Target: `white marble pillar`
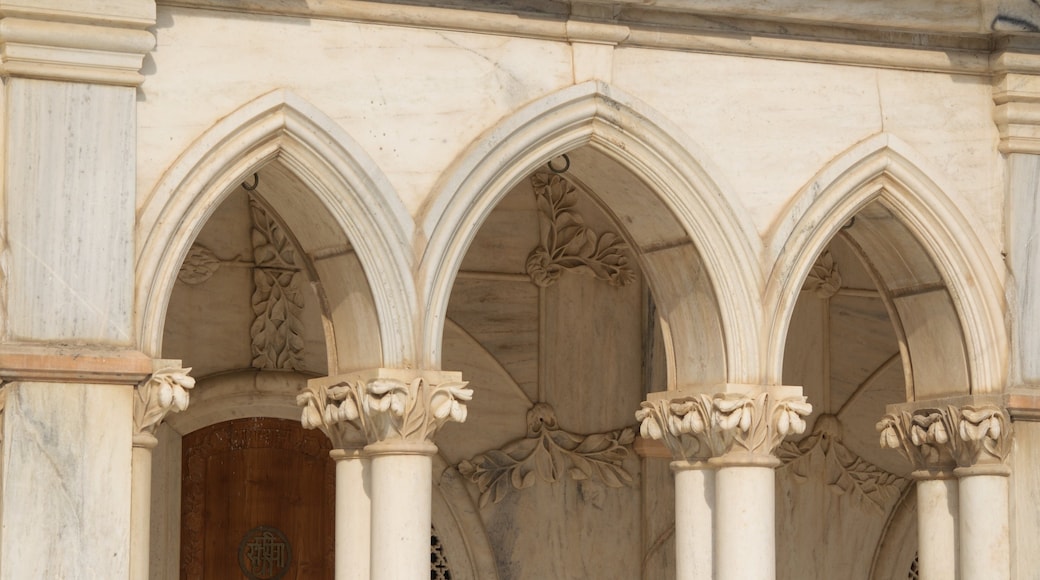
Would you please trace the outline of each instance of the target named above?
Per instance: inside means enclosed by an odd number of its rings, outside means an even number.
[[[189,400],[188,391],[194,387],[196,381],[189,376],[190,368],[180,368],[180,361],[161,360],[154,362],[157,370],[145,381],[135,389],[134,404],[134,428],[131,470],[131,511],[130,580],[150,580],[150,563],[149,554],[151,542],[150,533],[152,474],[152,451],[159,442],[154,434],[157,427],[169,413],[182,411],[187,408]]]
[[[768,580],[775,578],[775,492],[774,469],[780,462],[771,454],[786,435],[802,433],[806,425],[804,419],[812,410],[798,387],[766,387],[727,384],[706,389],[697,388],[651,394],[636,415],[643,437],[663,441],[677,461],[672,465],[676,475],[676,537],[677,579],[745,580],[749,578]]]
[[[675,516],[676,562],[676,577],[680,580],[713,580],[713,529],[716,489],[716,476],[714,468],[705,461],[678,460],[670,463],[675,479]]]
[[[371,517],[371,462],[360,447],[343,449],[333,449],[329,455],[336,461],[335,566],[335,580],[370,580],[369,560],[371,545],[370,537]]]
[[[361,545],[370,545],[369,554],[361,555],[352,547],[351,553],[367,562],[368,575],[356,575],[345,569],[359,564],[337,557],[336,577],[362,580],[407,580],[426,577],[429,573],[432,490],[432,456],[438,451],[431,441],[436,431],[449,421],[462,422],[466,417],[466,402],[473,396],[459,373],[382,368],[354,372],[310,381],[296,401],[304,408],[302,421],[305,428],[321,428],[339,449],[355,448],[359,439],[368,443],[358,464],[336,468],[338,479],[341,468],[347,476],[344,483],[347,504],[340,504],[340,483],[337,479],[337,550],[348,540],[338,534],[349,525],[343,520],[362,522],[363,513],[351,514],[350,499],[359,494],[356,508],[362,512],[367,504],[364,498],[366,490],[370,499],[370,526],[365,530],[367,537],[358,539]]]
[[[914,477],[917,481],[918,507],[919,568],[923,580],[1005,580],[1010,578],[1010,526],[1008,477],[1010,471],[1005,463],[1011,448],[1011,422],[1000,396],[972,395],[889,406],[887,415],[878,423],[882,446],[900,450],[915,468]]]
[[[923,580],[957,579],[959,567],[956,555],[958,548],[958,530],[957,515],[959,503],[958,494],[958,483],[951,473],[940,475],[924,472],[915,472],[916,484],[918,524],[918,563],[919,577]]]
[[[959,480],[959,523],[961,580],[1010,580],[1009,490],[1008,479],[1010,471],[1005,465],[978,465],[955,470]]]
[[[432,457],[437,451],[433,444],[425,441],[378,441],[365,449],[372,459],[372,495],[371,580],[396,580],[428,577],[430,573],[430,544],[432,489]]]
[[[151,490],[152,451],[159,441],[150,433],[138,433],[133,436],[131,500],[130,580],[149,580],[149,574]]]
[[[763,458],[758,462],[741,464],[721,459],[716,479],[715,534],[716,538],[715,563],[715,580],[773,579],[776,575],[775,540],[775,468],[779,461]]]

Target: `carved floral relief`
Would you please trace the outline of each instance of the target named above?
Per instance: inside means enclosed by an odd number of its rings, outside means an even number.
[[[250,199],[250,208],[253,221],[252,238],[254,265],[254,289],[252,300],[254,319],[250,330],[252,342],[253,367],[264,369],[294,370],[300,368],[304,345],[302,316],[304,301],[299,282],[300,275],[295,260],[295,248],[279,223],[255,201]]]
[[[144,433],[153,434],[161,421],[170,413],[183,411],[187,409],[189,402],[189,392],[195,385],[195,379],[189,375],[191,368],[175,368],[171,367],[156,371],[143,383],[135,389],[134,406],[134,423],[135,433]]]
[[[812,407],[803,397],[797,397],[773,400],[765,392],[756,394],[731,394],[703,395],[643,402],[635,417],[641,422],[640,431],[643,437],[662,441],[677,459],[700,460],[717,457],[734,451],[770,455],[786,435],[803,433],[806,427],[805,418],[811,413]]]
[[[408,382],[387,378],[341,382],[328,388],[318,385],[308,386],[297,398],[298,405],[303,407],[302,422],[305,429],[319,428],[327,434],[336,448],[348,448],[352,439],[356,440],[351,431],[364,436],[363,441],[369,443],[394,439],[413,441],[429,441],[440,427],[449,421],[464,422],[468,413],[464,402],[472,399],[473,392],[464,381],[450,381],[439,384],[430,384],[419,376]]]
[[[886,414],[877,425],[881,447],[899,450],[911,463],[915,469],[926,469],[939,468],[955,464],[962,467],[969,467],[978,463],[1003,463],[1010,452],[1011,443],[1010,420],[1006,410],[997,405],[985,405],[949,406],[939,408],[907,410]]]
[[[531,176],[538,208],[541,243],[528,255],[526,270],[532,281],[540,287],[547,287],[553,284],[565,270],[572,269],[584,271],[615,286],[627,285],[635,280],[635,273],[629,264],[626,243],[614,232],[597,233],[587,226],[575,207],[577,194],[576,187],[559,174],[537,173]]]
[[[803,285],[803,290],[813,292],[818,298],[823,299],[832,297],[840,290],[842,283],[842,276],[830,252],[826,250],[818,259],[810,271]]]
[[[582,488],[583,497],[594,503],[593,495],[597,493],[597,484],[615,488],[632,485],[635,477],[622,466],[635,436],[634,430],[630,428],[588,435],[575,434],[561,429],[551,405],[537,402],[527,413],[528,430],[526,437],[513,442],[498,450],[494,450],[459,463],[458,469],[461,474],[475,483],[481,493],[479,504],[482,508],[490,503],[498,503],[512,491],[531,487],[539,483],[556,483],[567,478],[590,485]]]
[[[862,505],[880,514],[884,513],[890,502],[898,498],[908,483],[906,479],[886,471],[864,459],[846,446],[843,441],[843,427],[836,415],[824,414],[817,419],[812,434],[798,441],[783,441],[775,453],[797,481],[805,481],[812,477],[822,477],[829,489],[840,495],[849,495]]]

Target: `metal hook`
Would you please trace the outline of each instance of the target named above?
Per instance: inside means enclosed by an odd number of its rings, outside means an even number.
[[[244,189],[248,191],[254,191],[257,187],[259,183],[259,178],[258,173],[253,173],[253,182],[251,186],[244,182],[241,184]]]
[[[548,161],[547,166],[549,170],[556,174],[562,174],[569,170],[571,163],[569,158],[567,154],[563,154],[559,156],[562,157],[564,161],[564,165],[562,169],[558,169],[553,166],[553,159]]]
[[[856,216],[852,216],[849,221],[840,228],[840,229],[844,231],[849,229],[854,225],[856,220]]]

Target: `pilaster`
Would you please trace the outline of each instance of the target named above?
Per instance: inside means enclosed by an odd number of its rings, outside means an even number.
[[[189,390],[195,386],[195,380],[189,376],[191,368],[181,368],[180,361],[160,360],[155,362],[155,371],[135,389],[133,404],[133,451],[132,456],[130,574],[130,580],[149,580],[150,554],[152,467],[152,449],[159,443],[155,436],[155,430],[168,414],[186,410],[189,402]]]
[[[131,531],[133,386],[150,375],[152,361],[143,354],[116,350],[2,346],[0,350],[0,407],[0,451],[3,457],[0,484],[0,579],[79,577],[86,571],[101,578],[128,578]],[[1,506],[20,506],[16,509],[5,509]]]

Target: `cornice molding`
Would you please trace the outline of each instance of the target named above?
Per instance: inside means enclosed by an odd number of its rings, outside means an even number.
[[[144,57],[155,45],[155,37],[151,32],[142,29],[91,23],[67,22],[44,19],[47,15],[38,15],[34,18],[9,16],[4,12],[5,16],[0,21],[0,76],[80,82],[125,86],[139,86],[145,78],[140,72]]]
[[[631,2],[618,3],[617,10],[600,10],[608,16],[594,17],[599,3],[572,4],[569,18],[558,13],[527,11],[515,13],[485,11],[481,8],[421,6],[354,0],[333,2],[289,4],[276,0],[169,0],[158,3],[165,6],[301,18],[334,20],[560,41],[662,49],[776,59],[988,76],[988,61],[995,34],[1005,35],[1009,32],[988,30],[976,21],[964,24],[952,24],[943,19],[939,25],[922,16],[911,25],[901,20],[854,23],[826,14],[814,19],[783,19],[784,10],[766,11],[727,9],[725,5],[707,9],[694,3],[673,2],[667,7]]]

